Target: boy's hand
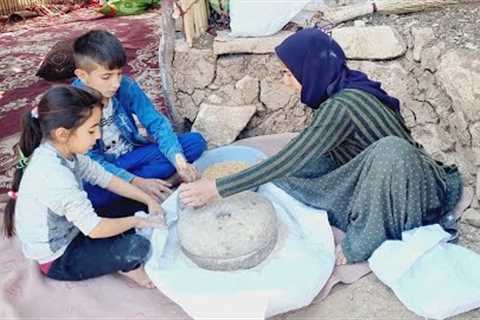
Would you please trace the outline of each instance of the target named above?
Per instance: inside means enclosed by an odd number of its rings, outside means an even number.
[[[175,159],[176,161],[176,166],[177,172],[181,179],[185,182],[192,182],[200,178],[200,175],[197,169],[191,164],[187,162],[185,158],[181,154],[177,154]]]
[[[134,185],[152,197],[159,202],[163,202],[172,192],[171,188],[171,184],[163,180],[159,179],[145,179],[140,177],[136,177],[130,182]]]

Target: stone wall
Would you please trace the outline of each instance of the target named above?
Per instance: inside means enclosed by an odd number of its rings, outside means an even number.
[[[479,208],[480,186],[480,176],[478,172],[480,164],[480,57],[476,50],[450,48],[443,42],[435,37],[433,30],[428,27],[410,27],[407,32],[400,32],[389,26],[365,26],[361,22],[352,27],[334,29],[333,36],[345,50],[351,67],[366,72],[371,78],[382,82],[385,89],[402,101],[402,112],[414,136],[435,158],[448,163],[455,163],[459,166],[470,189],[478,191],[472,204],[473,208]],[[193,128],[199,128],[209,138],[211,147],[225,144],[242,137],[302,130],[311,118],[309,109],[302,107],[297,96],[281,83],[279,69],[280,63],[273,53],[273,48],[289,34],[283,33],[270,38],[252,39],[230,39],[223,34],[205,43],[202,49],[189,49],[181,39],[177,44],[174,66],[177,103],[180,113],[194,123]]]

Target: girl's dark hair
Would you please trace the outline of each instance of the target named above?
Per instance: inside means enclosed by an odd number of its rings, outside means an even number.
[[[101,95],[96,91],[88,89],[88,91],[69,86],[57,86],[48,90],[41,99],[38,105],[35,117],[28,111],[24,116],[22,122],[22,133],[19,142],[15,145],[14,151],[20,161],[23,156],[29,158],[45,137],[46,138],[50,137],[51,132],[57,128],[74,129],[82,125],[90,116],[94,107],[101,105]],[[15,197],[10,198],[5,208],[4,221],[4,233],[6,237],[12,237],[15,233],[14,221],[15,205]],[[24,167],[18,165],[14,174],[11,191],[17,192],[23,175]]]

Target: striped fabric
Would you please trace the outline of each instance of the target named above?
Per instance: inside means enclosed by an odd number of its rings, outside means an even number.
[[[432,163],[439,178],[443,178],[445,174],[442,168],[437,165],[419,144],[414,141],[400,114],[385,106],[373,96],[360,90],[350,89],[345,89],[323,103],[315,112],[312,124],[278,153],[265,161],[237,174],[216,180],[219,193],[223,197],[237,193],[286,176],[292,175],[310,161],[317,159],[322,155],[329,153],[339,165],[345,164],[356,156],[373,143],[386,136],[397,136],[405,139],[418,148],[420,152]]]

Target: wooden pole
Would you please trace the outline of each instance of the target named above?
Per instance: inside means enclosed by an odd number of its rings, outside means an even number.
[[[174,0],[162,0],[162,26],[161,35],[158,53],[159,59],[159,66],[163,93],[168,115],[176,132],[184,132],[185,128],[185,123],[183,118],[177,112],[174,101],[174,92],[172,76],[172,66],[174,54],[175,42],[175,23],[172,16],[173,12]]]
[[[158,52],[159,58],[159,65],[161,78],[162,88],[168,115],[174,127],[177,132],[183,132],[186,130],[185,119],[179,115],[176,109],[174,95],[174,91],[172,75],[172,65],[174,56],[175,40],[175,23],[173,16],[176,11],[174,6],[179,6],[182,10],[177,10],[183,19],[184,30],[187,42],[191,48],[194,37],[198,36],[208,28],[208,20],[206,4],[205,0],[162,0],[162,29],[160,43]]]
[[[192,47],[194,38],[198,37],[207,30],[208,26],[208,20],[206,0],[181,0],[181,5],[184,25],[184,29],[186,40],[189,46]]]
[[[183,14],[184,28],[184,29],[186,40],[189,46],[192,47],[193,43],[193,40],[195,36],[195,27],[194,14],[192,8],[192,6],[195,0],[181,0]]]
[[[204,33],[207,29],[208,25],[207,10],[205,0],[198,0],[195,5],[194,11],[195,19],[195,23],[196,35],[197,37]]]

